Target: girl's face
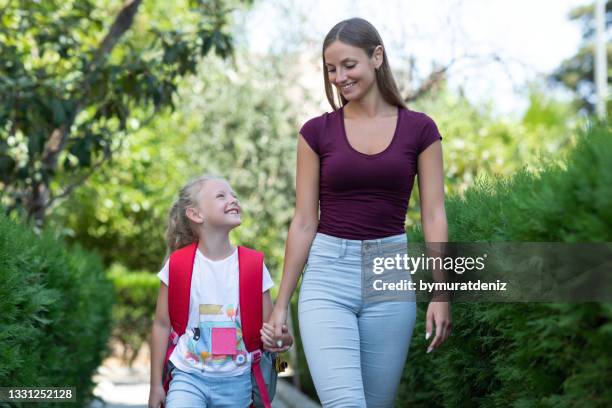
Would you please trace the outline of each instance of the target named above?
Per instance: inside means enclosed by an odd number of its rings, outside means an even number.
[[[208,226],[220,228],[226,227],[230,229],[237,227],[241,224],[241,208],[235,193],[226,181],[222,180],[213,179],[205,182],[197,194],[197,207],[187,210],[188,217],[194,222]]]
[[[383,51],[381,46],[376,47],[371,57],[368,57],[365,51],[361,48],[349,45],[338,40],[336,40],[327,47],[324,52],[325,65],[330,83],[335,86],[345,99],[349,101],[360,99],[371,91],[376,84],[376,70],[382,63],[382,59]]]

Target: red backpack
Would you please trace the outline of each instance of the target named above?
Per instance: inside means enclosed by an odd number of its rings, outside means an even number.
[[[262,288],[264,253],[242,246],[238,246],[239,274],[239,298],[243,340],[246,348],[252,357],[251,371],[256,381],[263,404],[267,408],[271,406],[267,389],[260,366],[263,346],[259,332],[263,322],[263,311]],[[169,266],[168,297],[168,307],[172,330],[164,363],[163,387],[167,394],[172,376],[168,366],[170,357],[181,335],[185,332],[189,317],[190,293],[193,267],[198,243],[196,242],[175,251],[170,255]]]

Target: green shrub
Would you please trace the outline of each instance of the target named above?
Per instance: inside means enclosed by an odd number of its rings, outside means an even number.
[[[452,305],[453,323],[452,335],[440,349],[431,354],[426,354],[424,315],[427,304],[419,304],[419,314],[408,360],[396,403],[398,407],[413,406],[444,407],[466,406],[499,407],[539,407],[610,406],[612,399],[612,357],[609,350],[612,339],[612,305],[605,303],[552,303],[492,304],[463,303]],[[449,197],[446,207],[449,224],[449,240],[460,242],[490,241],[525,242],[585,242],[612,241],[612,133],[609,126],[603,125],[589,129],[579,136],[575,147],[561,164],[546,164],[538,174],[520,171],[509,179],[481,180],[462,196]],[[411,231],[409,240],[422,241],[422,231]]]
[[[112,286],[105,277],[102,265],[98,257],[81,249],[77,246],[69,248],[48,233],[37,236],[25,226],[18,224],[0,212],[0,308],[2,315],[0,322],[0,385],[5,386],[43,387],[48,386],[68,386],[76,388],[78,402],[82,405],[90,399],[93,387],[92,376],[108,351],[106,345],[110,333],[112,298]]]
[[[136,357],[142,345],[149,340],[156,304],[160,280],[157,276],[148,272],[133,272],[120,265],[116,264],[110,268],[109,276],[112,280],[115,291],[116,301],[113,310],[113,336],[123,347],[124,353],[123,358],[131,365]]]

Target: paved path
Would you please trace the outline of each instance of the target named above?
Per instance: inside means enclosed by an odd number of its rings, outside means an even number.
[[[130,369],[125,367],[107,363],[99,367],[94,379],[97,385],[93,393],[99,398],[93,402],[89,408],[146,408],[149,394],[149,373],[147,369],[140,367]],[[272,404],[272,408],[321,408],[315,403],[295,388],[287,381],[279,379],[276,396]]]

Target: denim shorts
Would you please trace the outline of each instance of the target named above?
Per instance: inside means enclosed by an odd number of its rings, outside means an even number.
[[[252,389],[251,380],[251,372],[249,369],[243,374],[236,376],[207,376],[190,373],[174,368],[172,371],[172,376],[165,404],[165,408],[208,408],[212,407],[219,408],[245,408],[250,406],[251,402]]]
[[[299,320],[300,332],[309,368],[318,395],[323,407],[333,407],[388,408],[393,407],[396,393],[404,368],[416,318],[416,303],[408,301],[393,301],[365,302],[362,293],[362,261],[379,253],[388,244],[407,249],[407,239],[405,234],[371,240],[350,240],[317,233],[311,246],[299,294]]]

